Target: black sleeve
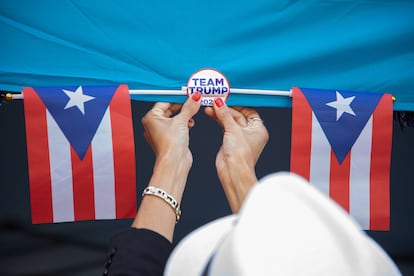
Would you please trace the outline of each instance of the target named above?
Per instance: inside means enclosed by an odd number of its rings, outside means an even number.
[[[152,230],[131,228],[112,238],[109,249],[103,275],[162,275],[167,260],[172,250],[172,244],[165,238]]]

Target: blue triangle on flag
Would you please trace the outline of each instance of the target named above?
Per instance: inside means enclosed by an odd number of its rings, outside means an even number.
[[[346,91],[300,88],[310,105],[330,145],[340,164],[344,159],[352,147],[371,116],[383,94],[381,94]],[[349,104],[349,107],[343,104],[338,107],[338,102],[341,100]]]
[[[86,153],[114,94],[118,86],[67,86],[65,87],[40,87],[34,88],[50,113],[81,160]],[[72,96],[76,94],[76,97]]]

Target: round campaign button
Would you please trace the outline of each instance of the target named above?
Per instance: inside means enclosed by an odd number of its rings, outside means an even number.
[[[201,104],[205,106],[212,106],[215,98],[220,97],[225,102],[228,97],[230,93],[230,86],[225,76],[217,70],[206,68],[198,71],[193,74],[188,81],[187,88],[187,95],[190,97],[194,93],[199,91],[202,95],[201,100]]]

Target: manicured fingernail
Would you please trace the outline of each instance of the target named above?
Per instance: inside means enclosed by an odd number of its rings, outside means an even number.
[[[197,91],[198,92],[194,92],[191,97],[192,100],[196,102],[201,98],[201,93]]]
[[[222,99],[223,98],[216,98],[214,101],[217,107],[220,108],[224,105],[224,103]]]
[[[191,128],[195,123],[193,119],[189,119],[188,122],[188,124]]]

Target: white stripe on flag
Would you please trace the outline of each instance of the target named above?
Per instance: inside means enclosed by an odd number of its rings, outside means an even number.
[[[370,172],[371,158],[372,136],[372,116],[371,116],[352,148],[351,154],[350,183],[350,213],[359,223],[363,229],[369,229],[370,223]]]
[[[111,219],[116,218],[115,188],[114,165],[113,156],[112,135],[111,122],[109,108],[108,108],[105,113],[96,133],[92,141],[92,153],[94,177],[94,187],[95,209],[95,213],[96,219]]]
[[[70,145],[66,138],[50,113],[46,110],[49,149],[50,165],[51,185],[52,195],[53,221],[55,222],[74,221],[74,215],[73,190],[72,179],[72,174],[67,172],[72,172],[71,160]]]
[[[330,166],[331,147],[320,124],[315,115],[312,111],[312,126],[311,149],[310,172],[310,182],[318,188],[322,192],[329,196]]]

